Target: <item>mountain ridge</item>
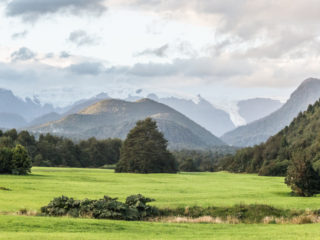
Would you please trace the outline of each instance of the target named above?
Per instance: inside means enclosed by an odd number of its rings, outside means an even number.
[[[108,99],[100,101],[74,114],[69,115],[59,120],[31,128],[32,131],[43,132],[48,132],[60,135],[62,134],[69,137],[80,138],[84,138],[95,137],[99,139],[106,138],[119,138],[124,139],[131,128],[133,128],[138,120],[142,120],[148,117],[153,118],[157,123],[159,128],[168,140],[170,148],[181,148],[185,147],[192,148],[206,148],[212,146],[221,146],[225,144],[218,138],[196,123],[177,111],[165,105],[146,98],[135,102],[129,102],[117,99]]]
[[[302,82],[298,88],[292,93],[289,99],[281,108],[267,116],[263,118],[253,122],[247,125],[239,127],[225,134],[220,138],[229,145],[241,147],[252,146],[258,144],[267,140],[271,136],[275,134],[290,123],[298,114],[298,113],[306,110],[309,105],[315,103],[320,97],[320,80],[315,78],[308,78]]]

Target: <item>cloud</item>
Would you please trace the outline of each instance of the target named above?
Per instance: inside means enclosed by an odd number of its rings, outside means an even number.
[[[63,50],[60,54],[60,58],[68,58],[72,56],[68,53],[69,52],[64,51]]]
[[[152,56],[161,57],[165,57],[167,56],[167,52],[169,48],[169,45],[167,44],[164,45],[158,48],[151,49],[147,49],[137,54],[137,56]]]
[[[29,31],[24,30],[26,31],[20,32],[19,32],[12,34],[11,38],[15,40],[15,39],[19,39],[24,38],[27,36],[28,32]]]
[[[73,64],[67,68],[67,70],[73,73],[80,75],[99,75],[104,69],[104,67],[102,63],[96,62],[82,62],[84,63],[74,64]]]
[[[36,57],[36,53],[33,52],[29,49],[25,47],[23,47],[18,50],[12,53],[11,55],[11,59],[13,62],[20,61],[25,61],[33,59]]]
[[[12,0],[7,4],[6,13],[7,16],[16,17],[22,17],[26,21],[36,21],[39,17],[57,13],[64,13],[76,15],[83,14],[91,14],[99,16],[108,9],[103,4],[104,0]]]
[[[134,66],[114,67],[110,68],[105,71],[106,73],[113,74],[125,75],[130,76],[130,75],[142,78],[154,78],[169,77],[201,79],[205,82],[208,81],[217,81],[226,80],[235,76],[245,76],[249,75],[253,70],[251,64],[247,61],[230,59],[216,58],[204,57],[202,58],[176,59],[171,63],[156,63],[152,62],[146,63],[139,63],[132,65]]]
[[[45,54],[44,58],[46,59],[50,59],[54,58],[54,53],[50,53],[52,52]]]
[[[68,38],[69,41],[77,45],[77,46],[92,45],[96,45],[98,43],[97,39],[93,37],[88,35],[88,33],[83,30],[79,30],[71,32]]]
[[[296,52],[297,48],[303,49],[303,56],[313,55],[315,45],[319,43],[320,30],[319,26],[320,22],[319,14],[320,10],[320,5],[318,0],[313,0],[295,1],[294,3],[290,0],[273,1],[267,0],[226,0],[222,1],[202,0],[190,0],[186,1],[176,0],[160,1],[162,0],[111,0],[108,5],[119,5],[133,8],[135,10],[152,12],[161,16],[165,19],[176,19],[206,26],[214,29],[216,38],[226,39],[230,41],[227,46],[219,46],[220,42],[216,40],[212,47],[217,48],[222,47],[224,51],[234,51],[239,49],[243,52],[248,51],[248,55],[243,57],[281,58],[293,54],[297,56],[302,54]]]

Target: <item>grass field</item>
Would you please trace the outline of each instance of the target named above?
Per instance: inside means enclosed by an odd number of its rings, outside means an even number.
[[[63,195],[80,199],[85,198],[101,198],[106,195],[124,200],[126,196],[139,193],[156,199],[155,205],[162,207],[191,206],[197,205],[202,206],[230,206],[241,203],[261,203],[283,208],[298,209],[320,209],[320,197],[304,198],[290,196],[290,190],[284,183],[283,178],[275,177],[262,177],[254,175],[242,174],[232,174],[223,172],[215,173],[191,173],[169,174],[151,174],[147,175],[133,174],[115,174],[112,170],[89,169],[45,168],[33,168],[32,175],[24,176],[0,175],[0,187],[10,188],[13,191],[6,191],[0,190],[0,212],[10,211],[10,212],[25,208],[29,210],[39,210],[41,206],[48,204],[55,197]]]
[[[107,195],[124,200],[127,195],[141,193],[157,200],[154,204],[160,207],[193,206],[230,206],[241,203],[263,203],[283,208],[298,209],[320,209],[320,197],[304,198],[290,196],[290,189],[285,186],[283,178],[275,177],[260,177],[255,175],[241,174],[232,174],[223,172],[213,173],[152,174],[148,175],[132,174],[116,174],[109,170],[91,169],[43,168],[33,168],[32,175],[24,176],[0,175],[0,187],[10,188],[11,191],[0,190],[0,213],[8,212],[10,214],[24,208],[37,211],[55,197],[64,195],[80,199],[87,198],[100,198]],[[227,224],[184,224],[140,222],[132,222],[86,219],[31,217],[0,214],[0,240],[5,239],[225,239],[320,239],[320,224],[299,225],[251,224],[241,224],[237,225]]]
[[[320,239],[320,224],[298,225],[277,225],[273,224],[263,225],[247,225],[241,224],[237,225],[227,224],[184,224],[137,222],[129,222],[104,220],[82,219],[58,218],[32,217],[12,216],[0,216],[0,240],[19,239],[27,240],[42,239],[76,240],[83,239],[89,240],[108,239],[108,240],[119,239],[129,240],[130,239],[138,240],[164,239],[162,240],[179,239],[206,239],[229,240],[270,240],[294,240],[298,239],[305,240],[313,240]]]

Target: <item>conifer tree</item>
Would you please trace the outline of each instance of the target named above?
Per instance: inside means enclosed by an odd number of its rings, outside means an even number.
[[[122,146],[120,154],[120,160],[117,165],[116,172],[148,173],[177,173],[177,165],[174,157],[167,149],[167,141],[164,137],[162,133],[158,130],[156,122],[151,119],[152,118],[148,118],[142,121],[138,121],[135,127],[129,133],[127,137]]]

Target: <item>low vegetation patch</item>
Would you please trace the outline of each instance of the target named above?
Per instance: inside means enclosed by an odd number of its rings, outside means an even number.
[[[133,220],[142,220],[146,218],[158,215],[158,209],[155,207],[146,204],[155,200],[147,198],[139,194],[127,197],[125,203],[117,201],[117,198],[111,198],[105,195],[104,198],[97,200],[91,200],[87,199],[81,200],[77,200],[64,196],[53,199],[48,205],[41,208],[41,214],[48,216],[60,216],[83,217],[89,217],[99,219]]]
[[[271,206],[255,204],[247,205],[236,205],[232,207],[207,207],[205,208],[197,206],[171,209],[167,208],[159,209],[153,206],[146,204],[155,200],[147,198],[140,194],[127,197],[125,202],[120,202],[115,198],[111,198],[107,196],[98,200],[91,200],[87,199],[81,200],[77,200],[64,196],[53,199],[48,205],[41,208],[41,215],[48,216],[61,216],[80,217],[100,219],[111,219],[116,220],[139,221],[165,222],[180,223],[217,223],[237,224],[241,223],[250,224],[256,223],[273,224],[282,224],[291,223],[295,224],[320,223],[320,210],[311,211],[280,209]],[[23,212],[19,210],[19,214],[23,214],[28,215],[26,210]]]
[[[264,218],[269,217],[279,218],[281,217],[286,218],[290,218],[295,217],[301,215],[303,211],[295,211],[275,208],[267,205],[252,204],[250,205],[236,205],[232,207],[209,207],[205,208],[196,206],[192,207],[181,208],[171,209],[164,209],[160,210],[160,215],[163,217],[182,217],[190,222],[190,219],[198,219],[199,221],[203,221],[202,217],[210,217],[208,222],[235,223],[262,223]]]

